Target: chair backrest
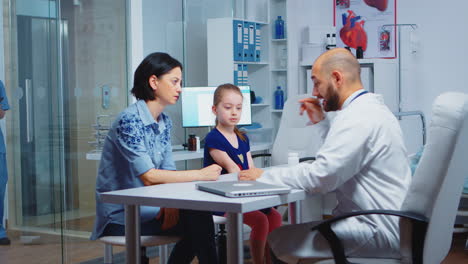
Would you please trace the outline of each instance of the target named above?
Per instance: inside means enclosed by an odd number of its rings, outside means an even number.
[[[423,257],[424,263],[441,263],[450,249],[454,224],[458,205],[462,191],[464,177],[468,170],[468,161],[466,157],[468,153],[468,94],[450,92],[438,96],[434,102],[432,110],[432,119],[429,126],[427,142],[407,195],[400,210],[421,213],[430,219],[424,245],[424,253]],[[407,226],[407,222],[402,221],[401,230],[402,248],[403,254],[407,257],[409,241]]]
[[[288,152],[298,152],[300,158],[305,157],[315,156],[315,155],[322,143],[322,141],[314,126],[307,126],[308,119],[307,114],[299,115],[299,111],[300,105],[298,101],[303,98],[310,97],[310,94],[304,94],[291,97],[285,102],[279,127],[271,152],[272,156],[271,161],[272,165],[278,165],[287,163]]]

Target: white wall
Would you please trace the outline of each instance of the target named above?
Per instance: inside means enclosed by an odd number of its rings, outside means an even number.
[[[404,62],[404,110],[422,109],[430,119],[431,105],[438,94],[447,91],[453,91],[468,92],[468,86],[464,80],[468,73],[468,53],[467,48],[468,36],[466,28],[466,11],[468,7],[468,1],[464,0],[438,1],[427,1],[417,0],[413,1],[398,1],[398,23],[414,23],[418,25],[416,32],[419,39],[419,48],[414,55],[409,55],[408,50],[402,54],[402,58],[412,56]],[[408,46],[408,41],[401,44]]]
[[[183,35],[182,12],[182,1],[180,0],[175,1],[155,0],[143,0],[142,3],[143,9],[142,13],[143,17],[143,57],[153,52],[166,52],[182,62],[183,60]]]
[[[187,86],[204,86],[208,84],[207,61],[207,19],[213,18],[232,17],[232,7],[231,0],[197,0],[193,1],[186,1],[185,12],[184,16],[186,29],[185,32],[185,59],[184,63],[186,68],[185,73],[186,82]]]
[[[288,96],[293,96],[294,94],[303,93],[302,86],[302,70],[298,64],[302,57],[301,50],[301,44],[309,42],[309,27],[329,26],[333,26],[333,1],[313,0],[295,0],[293,1],[287,1],[286,33],[288,40]],[[310,63],[314,63],[312,57]]]
[[[466,45],[468,37],[464,20],[466,16],[465,11],[468,7],[468,1],[462,0],[440,1],[427,1],[418,0],[414,1],[398,1],[398,23],[416,23],[418,27],[414,32],[414,39],[420,39],[415,44],[410,41],[410,29],[402,30],[400,42],[402,46],[401,50],[402,70],[402,106],[403,110],[422,110],[425,114],[429,124],[431,117],[431,110],[433,101],[439,94],[449,91],[456,91],[468,93],[468,87],[465,83],[464,78],[468,72],[468,53]],[[414,122],[412,126],[403,126],[404,130],[418,131],[419,127],[414,127]],[[407,140],[408,149],[414,148],[414,142]],[[415,47],[415,53],[410,52]]]

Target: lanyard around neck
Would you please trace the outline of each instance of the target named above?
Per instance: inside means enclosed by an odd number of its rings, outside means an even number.
[[[350,101],[350,104],[356,99],[362,95],[366,94],[367,93],[369,92],[367,91],[363,91],[356,96]]]

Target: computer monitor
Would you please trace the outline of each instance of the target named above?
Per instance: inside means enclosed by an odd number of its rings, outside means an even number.
[[[217,87],[206,86],[204,87],[186,87],[182,88],[181,101],[182,99],[182,127],[198,127],[215,126],[215,116],[212,112],[213,99],[214,93]],[[242,115],[238,124],[239,125],[249,125],[252,123],[251,118],[251,113],[250,86],[239,86],[243,96],[243,100]]]

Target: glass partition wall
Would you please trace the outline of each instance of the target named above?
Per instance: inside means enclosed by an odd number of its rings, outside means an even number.
[[[129,104],[129,92],[133,76],[129,75],[128,56],[130,49],[141,48],[143,57],[152,52],[159,51],[168,52],[184,64],[184,86],[208,85],[207,68],[207,20],[212,18],[243,17],[244,1],[234,0],[173,0],[3,0],[5,83],[11,108],[6,117],[6,136],[9,177],[7,203],[8,234],[12,241],[12,245],[0,248],[0,263],[102,263],[103,247],[97,242],[89,240],[95,217],[95,184],[98,159],[93,155],[105,138],[105,128],[115,116]],[[183,144],[191,131],[181,128],[180,103],[166,109],[174,122],[173,145]],[[140,43],[129,38],[129,25],[140,18],[142,39]],[[141,17],[130,17],[129,9],[132,1],[140,2]],[[191,163],[177,162],[178,169],[201,167],[200,159]],[[207,134],[207,129],[195,130],[196,134]],[[113,250],[118,255],[124,248]]]
[[[102,140],[95,125],[97,121],[108,124],[110,115],[116,114],[127,105],[128,96],[126,20],[127,0],[78,1],[56,0],[11,0],[3,1],[6,17],[4,21],[6,77],[5,81],[12,109],[7,114],[7,151],[9,170],[8,205],[8,234],[12,242],[10,249],[25,250],[25,257],[29,263],[76,263],[102,256],[102,249],[88,240],[94,222],[95,208],[95,182],[98,161],[87,159],[86,153],[96,148]],[[12,260],[8,251],[0,253],[1,264]],[[0,250],[8,250],[4,246]]]

